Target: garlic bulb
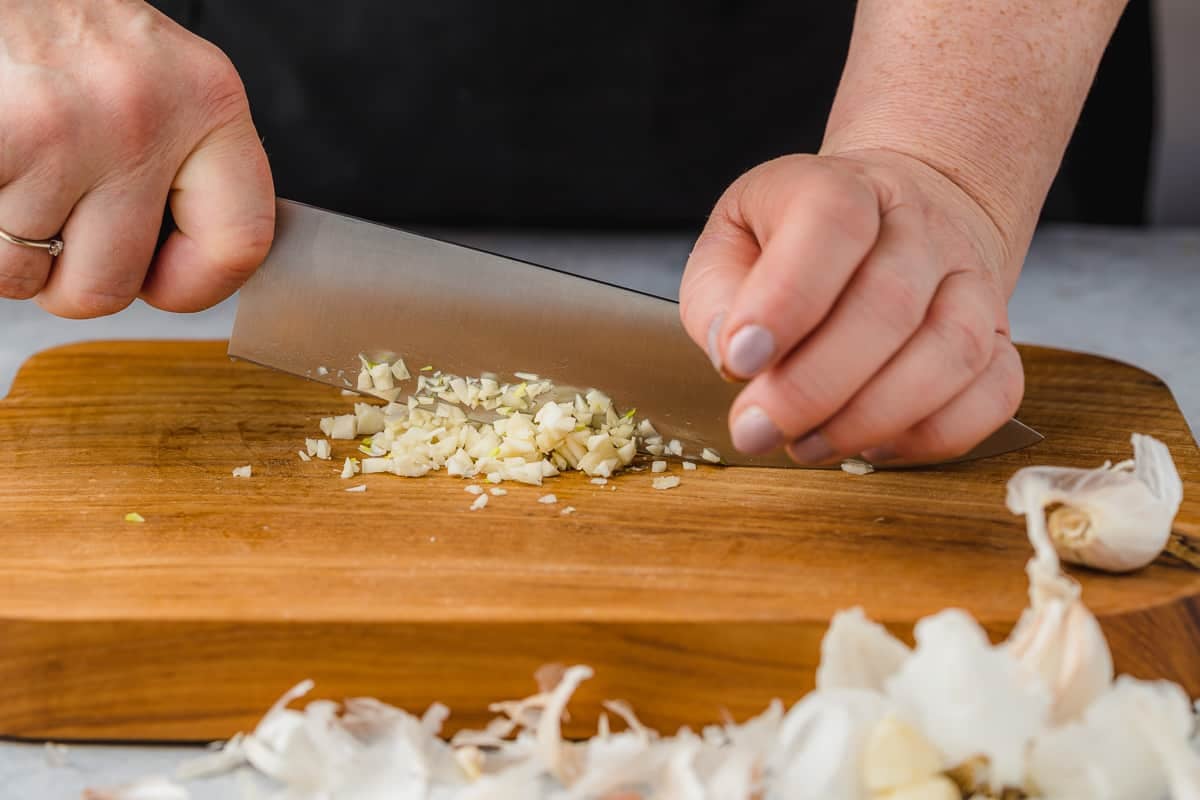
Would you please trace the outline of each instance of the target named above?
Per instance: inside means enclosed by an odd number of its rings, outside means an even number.
[[[1064,560],[1113,572],[1133,571],[1149,564],[1166,548],[1175,516],[1182,500],[1182,482],[1166,446],[1150,436],[1133,434],[1134,459],[1111,466],[1107,464],[1094,470],[1040,466],[1021,469],[1008,481],[1007,506],[1013,513],[1026,515],[1032,539],[1044,529],[1050,543]]]
[[[1111,685],[1114,673],[1112,655],[1097,619],[1080,600],[1080,590],[1077,583],[1059,572],[1057,559],[1048,562],[1034,558],[1029,565],[1031,606],[1022,615],[1005,645],[1020,663],[1045,684],[1052,696],[1051,723],[1059,724],[1075,719]]]

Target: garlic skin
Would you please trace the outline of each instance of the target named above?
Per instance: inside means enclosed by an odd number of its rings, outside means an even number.
[[[1029,565],[1031,606],[1023,613],[1005,645],[1021,665],[1042,681],[1052,696],[1050,720],[1055,726],[1078,718],[1092,702],[1110,687],[1114,674],[1112,655],[1098,621],[1082,602],[1078,583],[1059,572],[1057,558],[1050,562],[1033,559]]]
[[[1195,721],[1187,697],[1179,687],[1165,682],[1146,682],[1123,676],[1085,712],[1081,720],[1045,732],[1036,740],[1029,756],[1029,784],[1037,796],[1065,800],[1172,798],[1180,800],[1200,797],[1200,787],[1192,778],[1200,760],[1186,743]]]
[[[914,723],[952,766],[981,755],[989,760],[989,780],[994,790],[1022,786],[1025,775],[1028,744],[1048,725],[1051,696],[1040,680],[1030,680],[1028,671],[1014,657],[1008,647],[992,645],[982,627],[964,611],[951,609],[921,620],[915,627],[916,649],[896,674],[886,681],[886,694],[904,718]]]
[[[911,653],[910,648],[894,636],[882,625],[868,619],[860,606],[836,613],[821,643],[821,659],[816,675],[817,690],[832,689],[864,689],[882,692],[887,679],[897,672]]]
[[[1032,534],[1035,518],[1044,517],[1045,509],[1057,505],[1042,522],[1049,540],[1063,560],[1111,572],[1129,572],[1150,564],[1165,549],[1183,494],[1182,482],[1165,444],[1149,436],[1133,434],[1134,460],[1092,470],[1043,466],[1020,469],[1007,484],[1007,506],[1013,513],[1026,515]]]
[[[787,712],[763,761],[766,774],[773,778],[765,800],[862,800],[870,795],[864,786],[860,763],[868,735],[875,726],[892,708],[885,698],[877,692],[855,689],[831,689],[812,692],[797,703]]]

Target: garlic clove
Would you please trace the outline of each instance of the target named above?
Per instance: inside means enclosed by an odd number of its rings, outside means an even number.
[[[920,783],[938,775],[942,768],[942,757],[935,747],[915,728],[894,714],[889,714],[877,723],[867,738],[862,757],[863,781],[868,790],[876,793],[894,790]]]
[[[883,626],[868,619],[860,607],[836,613],[821,643],[821,658],[816,677],[817,689],[866,689],[882,691],[887,678],[896,673],[911,653],[909,647],[895,637]]]
[[[1164,549],[1170,537],[1172,524],[1182,499],[1182,482],[1165,444],[1151,437],[1135,433],[1132,438],[1134,460],[1113,466],[1108,464],[1093,470],[1039,466],[1020,469],[1008,482],[1007,505],[1013,513],[1026,515],[1035,548],[1051,545],[1064,560],[1108,571],[1122,572],[1140,569],[1153,561]]]
[[[938,775],[894,790],[874,795],[875,800],[961,800],[962,796],[957,785],[944,775]]]
[[[1058,572],[1056,563],[1046,564],[1035,559],[1029,563],[1031,606],[1022,615],[1005,645],[1022,666],[1042,681],[1052,696],[1051,724],[1061,724],[1075,719],[1111,685],[1115,673],[1111,652],[1098,621],[1081,601],[1078,583]]]

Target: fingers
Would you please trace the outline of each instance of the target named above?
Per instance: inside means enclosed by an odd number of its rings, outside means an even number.
[[[810,441],[806,436],[845,406],[901,350],[919,328],[946,272],[941,259],[933,252],[924,233],[924,215],[914,206],[899,205],[885,215],[875,248],[859,268],[825,320],[784,360],[752,381],[735,403],[731,413],[733,442],[740,451],[755,454],[768,452],[799,437],[810,446],[800,452],[800,460],[824,460],[835,455],[820,440]]]
[[[856,171],[836,169],[816,158],[797,158],[772,162],[758,174],[740,195],[740,213],[754,221],[755,234],[764,244],[761,255],[740,286],[722,325],[718,343],[726,371],[737,378],[750,379],[780,361],[821,323],[860,264],[875,244],[880,224],[879,201],[869,182]]]
[[[29,239],[46,240],[59,234],[79,194],[75,187],[63,185],[44,170],[25,174],[7,185],[0,186],[0,228],[11,234]],[[42,289],[50,275],[53,259],[46,250],[16,245],[0,240],[0,298],[25,300],[36,296]]]
[[[976,273],[958,272],[943,279],[922,326],[905,345],[852,399],[818,429],[791,445],[788,452],[800,463],[822,463],[847,457],[884,442],[892,442],[962,393],[991,363],[994,350],[1010,345],[1006,336],[995,331],[995,293]]]
[[[963,455],[998,429],[1017,412],[1024,390],[1024,376],[1019,354],[1008,338],[997,335],[992,357],[986,369],[969,387],[932,415],[902,434],[889,444],[863,453],[863,457],[874,464],[887,465],[920,464],[948,460]]]
[[[150,304],[168,311],[190,312],[206,309],[233,294],[265,259],[274,235],[275,196],[268,161],[247,112],[226,127],[218,128],[195,149],[180,168],[171,191],[170,206],[178,228],[159,251],[141,295]],[[155,222],[161,219],[161,208]]]
[[[694,341],[707,352],[716,370],[721,369],[717,338],[726,312],[738,288],[760,253],[759,246],[753,235],[727,216],[722,199],[689,255],[680,290],[680,314],[685,329]]]
[[[143,184],[131,188],[117,187],[98,188],[84,196],[75,207],[63,231],[64,249],[36,302],[46,310],[61,317],[78,319],[93,318],[118,312],[128,306],[139,294],[156,245],[167,190],[165,178],[157,188]]]

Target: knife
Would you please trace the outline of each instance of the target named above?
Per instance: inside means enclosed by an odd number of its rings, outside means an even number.
[[[503,381],[519,381],[514,372],[534,373],[561,386],[601,389],[623,408],[636,408],[638,418],[648,418],[665,439],[680,439],[689,455],[712,447],[728,465],[797,467],[783,452],[749,457],[733,449],[726,414],[741,387],[719,378],[705,353],[684,332],[676,301],[280,199],[278,203],[275,241],[265,262],[241,291],[229,352],[231,356],[344,389],[354,389],[362,354],[398,353],[414,371],[427,364],[447,373],[473,377],[491,371]],[[1013,419],[969,453],[953,461],[982,458],[1033,445],[1043,437]]]

